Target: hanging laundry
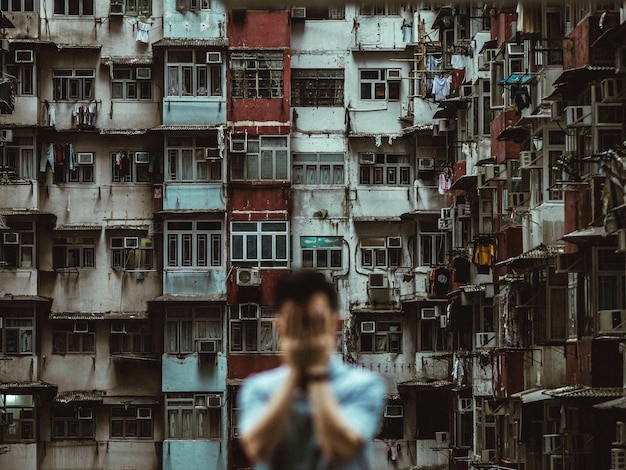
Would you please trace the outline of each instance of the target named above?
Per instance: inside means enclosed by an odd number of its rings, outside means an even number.
[[[431,294],[438,297],[442,297],[446,295],[449,291],[450,287],[451,273],[448,267],[440,267],[435,269],[431,270],[430,274],[431,288]]]
[[[91,101],[88,106],[88,125],[95,127],[96,123],[97,111],[97,104],[95,101]]]
[[[79,103],[75,103],[73,107],[72,108],[72,120],[76,128],[80,125],[80,115],[79,117],[80,111],[80,107],[81,107]]]
[[[495,260],[495,243],[490,240],[480,240],[474,243],[474,252],[473,261],[475,265],[480,266],[484,266],[488,267],[492,266]]]
[[[452,372],[452,378],[457,387],[463,386],[463,381],[465,373],[462,359],[458,356],[456,356]]]
[[[513,107],[518,114],[521,114],[522,110],[530,106],[531,102],[530,95],[527,87],[525,86],[511,85],[511,94],[513,103]]]
[[[57,125],[56,124],[56,109],[55,104],[52,103],[48,105],[48,125],[53,126]]]
[[[433,80],[433,84],[432,93],[434,96],[435,101],[440,101],[444,99],[450,95],[450,87],[452,79],[448,74],[443,76],[435,76]]]
[[[413,41],[413,25],[411,20],[404,17],[403,22],[401,27],[403,38],[403,42],[408,43],[412,43]]]
[[[149,29],[150,25],[148,23],[144,23],[140,21],[137,21],[137,30],[136,41],[144,43],[149,43]]]
[[[452,78],[451,91],[455,90],[465,82],[466,56],[459,54],[455,54],[451,56],[451,63],[453,70]]]
[[[455,283],[460,284],[465,284],[469,282],[470,278],[470,261],[466,258],[461,256],[453,259],[452,265],[454,272],[453,277]]]
[[[69,144],[68,148],[68,152],[69,158],[68,157],[69,163],[69,169],[72,171],[76,168],[77,164],[75,150],[74,152],[73,144]]]
[[[451,189],[453,174],[452,168],[446,167],[443,172],[439,176],[439,186],[438,190],[439,194],[445,194]]]
[[[382,136],[380,135],[376,135],[374,138],[375,143],[376,147],[380,147],[382,144]]]
[[[54,173],[54,151],[53,144],[49,143],[50,144],[43,144],[41,149],[40,162],[40,172],[45,173],[47,165],[49,163],[53,173]]]

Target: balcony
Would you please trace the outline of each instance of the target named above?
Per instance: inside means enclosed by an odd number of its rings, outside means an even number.
[[[604,15],[596,14],[586,18],[578,24],[564,40],[563,45],[563,69],[565,70],[590,66],[595,67],[607,66],[608,67],[613,67],[615,62],[615,56],[613,48],[601,44],[595,45],[596,40],[607,30],[616,26],[619,24],[619,14],[616,12],[609,12]]]

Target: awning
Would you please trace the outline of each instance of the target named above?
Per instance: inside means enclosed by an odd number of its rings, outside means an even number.
[[[547,391],[546,393],[557,398],[587,398],[591,399],[600,398],[618,398],[623,396],[623,387],[599,387],[577,386],[566,386]]]
[[[394,314],[402,314],[403,312],[401,309],[387,308],[380,307],[382,308],[370,307],[354,307],[350,308],[350,312],[356,314],[387,314],[385,315]]]
[[[565,84],[585,85],[594,79],[601,79],[615,75],[615,67],[601,66],[585,66],[572,69],[564,70],[554,82],[554,86],[561,86]]]
[[[54,402],[64,404],[76,402],[97,402],[101,403],[106,392],[99,390],[93,390],[89,391],[68,391],[58,392],[56,396]]]
[[[22,392],[41,389],[57,389],[57,385],[52,384],[38,380],[40,381],[8,382],[0,382],[0,392],[6,393],[15,392]]]
[[[401,219],[415,218],[419,219],[420,218],[428,218],[439,217],[441,213],[440,211],[432,210],[420,209],[401,214]]]
[[[527,267],[533,264],[537,261],[551,259],[564,252],[564,245],[559,244],[557,245],[548,245],[542,244],[517,256],[509,258],[506,260],[496,263],[496,266]]]
[[[89,50],[100,50],[102,46],[99,44],[79,44],[59,43],[54,43],[59,51],[64,50],[84,49]]]
[[[4,12],[0,11],[0,28],[4,29],[5,28],[15,28],[15,25],[11,22],[9,18],[7,18],[4,14]]]
[[[226,302],[226,294],[204,295],[173,295],[169,294],[167,295],[162,295],[149,300],[147,302],[219,302],[221,303]]]
[[[145,129],[101,129],[100,132],[101,135],[124,135],[129,136],[142,135],[146,134],[147,130]]]
[[[112,65],[150,65],[154,62],[152,55],[147,57],[100,57],[101,64],[109,66]]]
[[[479,53],[483,53],[485,50],[490,49],[495,49],[498,47],[497,42],[498,42],[497,39],[492,39],[494,40],[489,40],[484,43],[482,48],[480,49]]]
[[[545,393],[549,389],[529,389],[524,391],[512,394],[511,397],[512,398],[520,399],[523,404],[533,403],[535,402],[549,400],[553,399],[553,397]]]
[[[452,184],[450,188],[452,190],[465,190],[465,191],[473,189],[477,187],[478,175],[464,175],[459,178],[455,180]]]
[[[611,45],[618,45],[626,43],[626,21],[613,28],[609,29],[600,36],[590,47],[593,48],[600,44]]]
[[[159,404],[160,402],[159,398],[154,396],[104,396],[102,399],[102,403],[105,405],[152,405]]]
[[[51,312],[48,317],[49,319],[56,320],[141,320],[149,318],[148,312]]]
[[[90,224],[87,223],[83,224],[65,224],[56,226],[53,230],[56,231],[100,231],[102,228],[102,226],[97,224]]]
[[[110,219],[105,221],[105,230],[148,230],[152,222],[150,219]]]
[[[626,410],[626,396],[623,397],[593,405],[594,408],[602,410]]]
[[[198,39],[172,38],[164,38],[152,44],[152,47],[225,47],[229,45],[229,39],[224,37],[220,38]]]
[[[155,211],[154,214],[165,215],[192,215],[197,214],[195,215],[210,214],[220,214],[225,212],[225,209],[171,209],[167,210]]]
[[[381,215],[377,216],[357,216],[353,217],[353,222],[402,222],[402,218],[400,216],[386,215]]]
[[[404,133],[384,133],[362,132],[356,132],[352,131],[348,133],[348,137],[355,138],[376,138],[380,137],[384,141],[390,138],[394,139],[396,138],[403,137]]]
[[[588,243],[594,240],[602,239],[615,234],[606,234],[604,227],[590,226],[564,235],[562,239],[569,242],[577,244],[583,244]]]
[[[4,296],[0,296],[0,302],[12,302],[16,301],[27,302],[40,302],[51,303],[53,299],[51,298],[35,295],[23,295],[5,294]]]
[[[217,125],[201,124],[177,125],[168,125],[164,124],[148,129],[150,131],[199,131],[216,130],[222,126]]]
[[[504,78],[500,78],[498,82],[501,85],[507,86],[516,85],[525,85],[534,83],[537,79],[536,75],[524,74],[512,74],[508,77]]]
[[[44,211],[37,209],[15,208],[0,208],[0,215],[5,216],[35,216],[50,215],[50,216],[54,215],[52,212]]]
[[[451,387],[453,384],[453,382],[447,380],[425,379],[414,379],[397,383],[398,387],[411,387],[427,389],[437,389]]]
[[[500,141],[512,140],[516,143],[521,143],[529,139],[530,135],[530,129],[526,127],[518,126],[513,126],[505,129],[497,136],[497,140]]]
[[[435,126],[431,123],[427,124],[416,124],[412,126],[407,127],[402,130],[403,134],[409,134],[413,132],[426,131],[432,131],[434,127]]]
[[[432,24],[432,28],[436,29],[441,27],[442,25],[447,27],[452,26],[452,17],[455,13],[455,8],[451,6],[444,6],[440,8],[440,9]],[[443,19],[447,17],[451,17],[448,25]]]
[[[433,119],[446,119],[453,118],[456,114],[456,110],[452,107],[446,107],[442,108],[439,108],[435,113],[433,116]]]

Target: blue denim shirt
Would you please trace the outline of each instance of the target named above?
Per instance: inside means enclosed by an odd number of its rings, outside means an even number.
[[[277,451],[274,460],[270,462],[257,464],[257,470],[284,470],[288,469],[301,470],[358,470],[371,468],[371,443],[379,429],[384,404],[385,384],[381,377],[372,372],[345,364],[337,357],[333,357],[330,366],[330,385],[337,399],[343,420],[348,427],[360,436],[364,443],[363,447],[354,457],[342,462],[330,462],[323,456],[317,439],[314,433],[309,400],[304,392],[298,392],[294,399],[292,415],[283,442]],[[260,419],[270,398],[286,381],[289,370],[285,365],[253,376],[245,381],[238,395],[240,414],[239,425],[240,431],[244,434],[252,429]]]

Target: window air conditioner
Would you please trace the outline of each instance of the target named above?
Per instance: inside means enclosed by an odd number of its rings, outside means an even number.
[[[77,163],[80,165],[90,165],[94,163],[94,154],[91,152],[81,152],[77,153]]]
[[[141,67],[136,69],[136,73],[135,75],[137,79],[151,79],[151,68],[147,67]]]
[[[520,169],[538,168],[537,161],[536,152],[532,151],[521,151],[519,154],[519,165]]]
[[[366,164],[368,165],[377,163],[376,162],[376,154],[375,154],[371,152],[366,152],[368,153],[363,153],[359,154],[359,163],[362,164]]]
[[[19,244],[19,233],[14,232],[10,232],[8,233],[4,233],[3,236],[3,241],[5,245],[14,244]]]
[[[543,436],[543,454],[551,454],[556,452],[560,452],[560,449],[562,445],[562,440],[563,436],[560,434],[547,434]]]
[[[387,72],[387,80],[401,80],[401,70],[399,69],[388,69]]]
[[[523,43],[519,44],[515,43],[507,43],[507,49],[508,55],[512,56],[523,55],[524,53],[524,45]]]
[[[210,51],[206,53],[206,63],[211,64],[221,63],[222,59],[221,52],[217,51]]]
[[[376,325],[375,321],[362,321],[360,329],[361,333],[375,333],[376,331]]]
[[[136,418],[139,419],[151,419],[152,417],[152,408],[143,407],[141,408],[137,408],[136,413]]]
[[[257,286],[261,284],[261,278],[259,269],[245,268],[239,268],[237,271],[237,286]]]
[[[598,313],[598,330],[599,334],[604,335],[626,334],[626,310],[622,309],[614,309],[612,310],[600,310]]]
[[[377,273],[373,274],[369,274],[369,282],[368,284],[369,288],[388,288],[388,280],[385,274]]]
[[[137,237],[124,237],[124,248],[127,249],[135,249],[139,248],[139,238]]]
[[[78,410],[78,419],[81,420],[89,420],[93,419],[93,412],[92,408],[87,408],[79,407]]]
[[[135,158],[135,163],[140,164],[144,164],[149,163],[149,152],[143,151],[139,151],[141,152],[135,152],[134,156]]]
[[[438,221],[438,230],[451,230],[452,228],[452,218],[439,218]]]
[[[4,130],[0,130],[0,142],[12,142],[13,140],[13,130],[11,129],[2,129]]]
[[[73,327],[73,332],[76,333],[87,333],[89,332],[89,328],[88,323],[87,321],[75,321]]]
[[[424,320],[429,320],[436,319],[437,315],[437,312],[436,307],[432,306],[434,307],[423,307],[420,309],[421,319]]]
[[[481,333],[476,333],[475,338],[475,348],[492,348],[496,347],[496,332],[479,332]]]
[[[386,405],[384,413],[384,417],[398,418],[403,417],[403,406],[401,405]]]
[[[15,50],[15,63],[33,63],[34,61],[34,51],[32,50]]]
[[[231,137],[230,140],[230,151],[233,153],[245,153],[247,150],[247,142],[245,138],[239,138]]]
[[[402,248],[402,237],[398,236],[389,236],[391,237],[387,237],[387,248]]]
[[[486,462],[484,463],[496,461],[495,460],[495,449],[484,449],[482,450],[481,451],[481,462]]]
[[[565,122],[567,126],[574,127],[580,127],[591,126],[591,106],[587,105],[588,106],[569,106],[564,108],[565,116]]]
[[[611,448],[611,470],[626,470],[626,449],[622,448]]]
[[[530,197],[530,192],[508,192],[508,207],[520,207],[525,206],[528,204]]]
[[[291,7],[290,16],[294,19],[306,19],[307,15],[307,12],[306,7]]]
[[[616,424],[616,438],[614,443],[612,444],[617,445],[622,445],[626,444],[626,423],[621,421],[617,421]]]
[[[204,156],[205,160],[219,160],[221,159],[221,155],[219,149],[220,148],[216,148],[206,147],[208,148],[204,148]]]
[[[461,85],[459,88],[459,97],[464,98],[470,98],[472,94],[472,85]]]
[[[433,158],[418,158],[418,170],[434,170],[435,166],[435,159]]]
[[[615,101],[619,101],[624,93],[624,80],[615,78],[607,78],[601,81],[602,101],[606,102]]]
[[[456,130],[456,121],[452,119],[440,119],[439,122],[438,128],[439,132],[447,132]]]
[[[122,1],[114,0],[116,1],[111,1],[110,6],[110,11],[109,16],[123,16],[125,12],[125,5]]]
[[[125,322],[121,321],[113,321],[111,324],[111,333],[114,334],[126,334]]]
[[[218,408],[222,406],[223,402],[222,400],[223,396],[220,394],[209,394],[207,397],[207,407],[212,408]]]
[[[447,432],[435,432],[435,437],[436,445],[440,446],[448,444],[449,440],[449,433]]]
[[[197,341],[197,352],[203,354],[217,354],[218,350],[218,340],[203,340],[201,341]]]

